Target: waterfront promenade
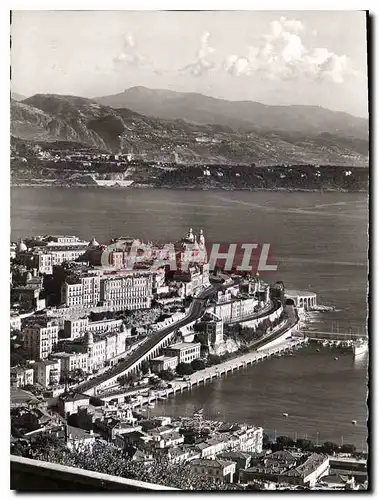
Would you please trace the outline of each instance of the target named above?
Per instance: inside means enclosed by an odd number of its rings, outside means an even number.
[[[166,399],[171,395],[182,392],[218,379],[240,369],[246,368],[260,362],[268,359],[273,355],[288,353],[308,343],[308,338],[288,338],[276,339],[275,345],[264,348],[258,351],[254,351],[216,365],[208,367],[182,379],[175,379],[170,383],[171,387],[162,390],[150,391],[149,396],[139,396],[138,400],[129,404],[134,409],[143,406],[147,404],[161,401]],[[103,393],[97,397],[120,402],[124,401],[125,396],[125,392],[121,392],[115,393]],[[141,390],[144,393],[147,389]],[[270,344],[274,341],[271,339]]]

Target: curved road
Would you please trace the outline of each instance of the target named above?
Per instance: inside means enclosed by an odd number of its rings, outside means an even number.
[[[191,303],[188,314],[182,319],[153,334],[147,341],[130,356],[125,361],[118,364],[105,373],[83,383],[76,387],[75,391],[80,392],[87,391],[94,388],[107,380],[116,376],[122,373],[130,367],[146,354],[168,335],[180,328],[192,322],[200,317],[204,312],[206,308],[208,298],[217,292],[223,285],[216,284],[208,287],[201,292],[199,294]]]

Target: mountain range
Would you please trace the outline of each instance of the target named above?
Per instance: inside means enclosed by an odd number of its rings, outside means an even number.
[[[11,98],[11,135],[27,141],[40,142],[68,141],[111,152],[130,152],[140,159],[165,162],[172,161],[184,164],[204,163],[243,164],[311,163],[366,166],[368,161],[368,120],[312,106],[267,106],[260,103],[223,101],[198,94],[184,94],[173,92],[135,87],[121,94],[96,99],[50,94],[38,94],[20,101]]]
[[[330,133],[345,137],[352,137],[365,139],[368,135],[368,121],[363,118],[356,117],[344,112],[333,111],[317,106],[294,105],[288,106],[265,105],[261,103],[249,101],[231,101],[210,97],[196,93],[183,93],[167,90],[156,90],[140,86],[130,88],[121,93],[113,95],[95,98],[98,103],[115,108],[127,108],[141,114],[169,120],[182,119],[199,124],[215,124],[230,127],[237,131],[269,131],[297,133],[312,135],[323,133]]]

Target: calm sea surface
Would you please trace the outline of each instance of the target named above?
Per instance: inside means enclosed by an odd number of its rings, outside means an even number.
[[[202,228],[207,239],[214,242],[246,242],[270,243],[272,247],[272,260],[279,265],[277,273],[261,277],[270,281],[283,280],[287,288],[306,289],[318,293],[319,303],[337,306],[337,312],[316,315],[312,328],[328,330],[338,322],[340,331],[364,331],[366,324],[368,221],[367,195],[363,194],[327,193],[299,193],[154,190],[31,188],[13,188],[11,193],[12,241],[33,234],[74,234],[86,239],[94,237],[103,243],[116,236],[134,236],[152,240],[175,241],[191,226],[195,232]],[[328,440],[355,444],[360,449],[366,436],[367,354],[354,361],[352,355],[327,348],[317,351],[314,346],[299,351],[295,356],[273,359],[209,385],[171,399],[155,409],[155,413],[176,414],[189,414],[196,408],[203,407],[206,415],[262,425],[271,432],[284,433],[316,439],[317,432],[321,442]],[[287,420],[281,416],[283,412],[290,414]],[[357,420],[357,425],[352,425],[351,420]]]

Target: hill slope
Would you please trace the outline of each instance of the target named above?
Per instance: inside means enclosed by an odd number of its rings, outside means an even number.
[[[11,94],[11,98],[16,101],[21,101],[26,99],[26,96],[19,94],[15,92],[12,92]]]
[[[11,132],[13,136],[22,139],[36,141],[67,141],[71,143],[79,143],[107,151],[132,153],[138,158],[145,160],[191,164],[207,163],[220,164],[256,164],[301,163],[367,166],[368,142],[359,138],[349,139],[326,133],[317,135],[313,134],[270,131],[234,131],[229,127],[218,125],[199,125],[179,120],[167,120],[148,117],[127,109],[116,109],[102,105],[92,100],[74,96],[48,95],[38,94],[21,102],[11,100]]]
[[[139,113],[165,119],[176,119],[180,118],[200,124],[213,124],[226,125],[236,130],[241,129],[245,130],[287,132],[313,135],[323,133],[329,133],[345,137],[355,137],[367,140],[368,134],[368,120],[350,115],[346,113],[333,111],[316,106],[272,106],[250,101],[230,101],[218,99],[195,93],[182,93],[165,90],[155,90],[142,87],[132,87],[119,94],[101,97],[95,99],[98,103],[116,108],[128,108]]]

